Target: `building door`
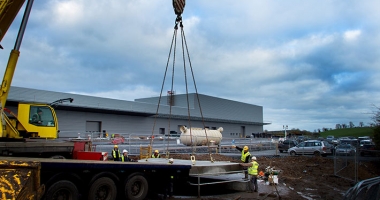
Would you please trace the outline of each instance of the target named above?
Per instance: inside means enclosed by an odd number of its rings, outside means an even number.
[[[159,134],[165,135],[165,128],[159,128]]]
[[[86,121],[86,132],[101,132],[101,122],[99,121]]]
[[[241,137],[245,138],[246,134],[245,136],[245,126],[241,126]]]

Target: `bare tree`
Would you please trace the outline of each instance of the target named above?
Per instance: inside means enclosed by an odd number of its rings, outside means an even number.
[[[364,126],[364,123],[363,122],[359,122],[359,126],[362,127]]]

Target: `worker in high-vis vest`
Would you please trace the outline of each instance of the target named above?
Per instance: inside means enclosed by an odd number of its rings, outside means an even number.
[[[112,151],[112,156],[115,162],[116,161],[120,161],[120,152],[118,148],[118,145],[114,145],[114,149]]]
[[[250,161],[251,154],[250,154],[248,146],[243,146],[245,147],[241,148],[237,146],[233,145],[232,147],[237,149],[237,150],[241,151],[241,161],[244,163],[249,163]],[[244,173],[245,177],[242,179],[248,179],[248,175],[247,168],[244,168]]]
[[[258,190],[257,178],[258,174],[258,170],[259,164],[256,160],[257,160],[255,156],[252,157],[252,162],[250,163],[240,163],[241,166],[248,167],[248,173],[250,176],[250,181],[249,183],[250,187],[250,191],[247,192],[257,192]]]
[[[152,154],[151,158],[160,158],[159,150],[155,150],[154,153],[155,154]]]
[[[125,149],[124,148],[123,153],[121,156],[121,162],[136,162],[138,161],[130,158],[129,159],[128,153],[129,152]]]

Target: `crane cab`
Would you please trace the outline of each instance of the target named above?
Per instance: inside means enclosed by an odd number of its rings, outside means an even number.
[[[15,138],[37,138],[56,139],[58,136],[58,123],[56,114],[54,110],[51,106],[44,104],[19,103],[18,108],[17,115],[18,116],[14,115],[9,118],[10,123],[8,127],[8,137]]]

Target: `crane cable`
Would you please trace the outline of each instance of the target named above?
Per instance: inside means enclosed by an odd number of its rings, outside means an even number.
[[[191,124],[190,119],[190,110],[188,94],[188,86],[187,82],[185,58],[184,52],[185,52],[183,48],[186,47],[186,51],[188,59],[190,69],[193,81],[196,96],[201,118],[202,123],[206,138],[206,142],[208,147],[208,151],[210,158],[210,162],[214,162],[211,151],[210,146],[210,144],[206,128],[205,127],[204,118],[200,101],[198,90],[196,84],[193,68],[192,66],[189,52],[185,35],[183,28],[182,19],[180,23],[181,31],[182,43],[182,47],[184,66],[185,79],[186,89],[187,102],[188,116],[189,124]],[[195,154],[194,149],[194,144],[192,140],[191,139],[191,144],[193,144],[193,155]],[[190,127],[190,136],[192,139],[191,125]]]
[[[190,129],[190,139],[192,146],[192,154],[191,159],[194,165],[195,157],[195,145],[193,141],[191,123],[191,118],[189,102],[188,87],[186,70],[185,51],[184,47],[186,47],[186,51],[193,81],[194,86],[197,100],[200,111],[201,118],[202,120],[202,124],[205,132],[206,140],[207,145],[211,162],[214,162],[214,159],[212,157],[209,140],[205,126],[203,114],[201,106],[197,88],[194,74],[192,66],[189,52],[183,27],[182,19],[181,15],[184,9],[185,4],[185,0],[173,0],[173,7],[177,16],[176,20],[176,24],[175,28],[177,28],[178,23],[180,24],[181,30],[182,52],[184,68],[184,72],[186,89],[187,111],[188,109],[188,121]]]
[[[190,135],[190,141],[192,148],[191,160],[195,163],[195,145],[193,141],[191,123],[191,118],[189,102],[188,87],[186,70],[186,66],[185,51],[184,47],[186,47],[186,52],[188,59],[192,77],[195,89],[196,96],[200,112],[202,123],[205,132],[207,147],[208,145],[208,151],[210,158],[211,162],[214,162],[210,148],[210,144],[205,126],[204,119],[197,88],[194,74],[190,58],[190,56],[183,28],[182,17],[181,15],[183,12],[185,4],[185,0],[173,0],[173,6],[175,13],[177,16],[175,22],[174,31],[168,57],[161,89],[154,121],[152,132],[152,136],[150,141],[150,145],[152,148],[154,136],[153,137],[159,110],[160,104],[161,104],[162,94],[165,82],[171,55],[173,48],[174,43],[173,60],[172,70],[171,89],[169,94],[170,102],[169,106],[168,127],[168,138],[169,138],[170,134],[170,123],[172,116],[173,97],[174,75],[174,71],[176,54],[177,38],[178,24],[180,25],[181,29],[182,54],[185,80],[186,90],[186,95],[188,116],[188,120]],[[169,159],[169,139],[167,140],[166,158]]]
[[[158,102],[154,120],[154,125],[153,125],[151,137],[150,142],[150,147],[152,147],[153,143],[153,137],[157,119],[160,106],[162,97],[162,94],[165,83],[167,73],[170,60],[171,53],[173,49],[173,44],[175,44],[174,46],[174,50],[176,47],[176,41],[177,29],[178,29],[176,24],[175,29],[172,38],[172,40],[167,61],[165,70],[164,77],[162,83],[160,94]],[[168,138],[170,135],[170,123],[172,106],[170,105],[169,124],[169,131]],[[174,75],[172,77],[172,82],[171,91],[172,93],[173,89]],[[166,156],[167,154],[166,158],[170,157],[169,156],[169,152],[167,149]],[[174,63],[175,59],[174,59],[173,63],[173,67],[172,72],[174,74]],[[150,150],[149,154],[151,155],[152,154],[151,149]],[[167,146],[169,146],[169,139],[168,142]],[[175,50],[174,51],[174,58],[175,56]],[[172,95],[169,97],[172,98]]]
[[[157,119],[160,105],[161,104],[162,94],[165,82],[169,64],[170,60],[171,53],[173,49],[173,43],[174,45],[173,58],[172,77],[171,83],[170,98],[170,106],[168,124],[168,133],[166,155],[167,160],[169,157],[169,148],[170,126],[170,122],[172,114],[172,106],[173,94],[174,76],[175,56],[177,40],[177,35],[178,25],[179,21],[183,21],[181,15],[183,12],[185,4],[185,0],[173,0],[173,6],[175,13],[177,17],[175,21],[174,31],[168,57],[161,89],[159,98],[156,112],[154,120],[154,124],[152,130],[150,142],[150,147],[152,147],[153,143],[153,137]],[[151,155],[152,153],[152,149],[150,148],[149,154]],[[165,133],[164,136],[165,138]]]

